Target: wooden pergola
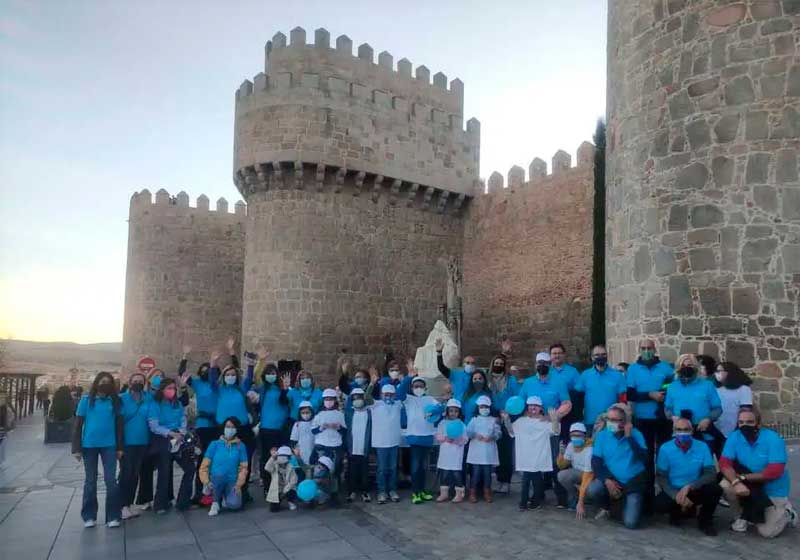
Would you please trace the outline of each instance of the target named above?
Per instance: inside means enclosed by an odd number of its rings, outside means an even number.
[[[35,404],[36,378],[45,375],[40,373],[0,373],[0,427],[8,427],[8,410],[9,406],[15,412],[16,418],[22,418],[34,413]]]

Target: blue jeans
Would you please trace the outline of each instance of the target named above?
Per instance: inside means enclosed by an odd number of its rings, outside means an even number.
[[[106,489],[105,507],[106,511],[106,522],[121,520],[121,508],[119,487],[116,480],[117,457],[115,447],[105,447],[101,448],[82,448],[82,455],[85,472],[81,516],[84,521],[96,520],[98,509],[97,492],[98,458],[102,461],[104,478]]]
[[[641,518],[643,501],[644,495],[640,492],[626,492],[623,487],[623,510],[622,514],[623,524],[630,529],[634,529],[638,527]],[[587,490],[587,495],[592,502],[605,509],[609,509],[610,501],[610,496],[604,482],[598,479],[594,479],[590,484]]]
[[[485,490],[491,488],[493,465],[486,465],[470,464],[470,471],[471,475],[470,482],[470,489],[475,490],[482,486]]]
[[[426,486],[426,479],[429,455],[431,448],[426,446],[410,445],[411,467],[411,476],[412,492],[416,493],[424,491]]]
[[[121,504],[126,507],[134,504],[135,495],[143,460],[147,451],[147,445],[133,445],[124,447],[124,453],[121,461],[119,477],[118,481],[120,489],[121,499]]]
[[[211,480],[213,487],[213,500],[221,505],[224,498],[224,508],[232,510],[237,510],[241,508],[242,504],[242,499],[241,492],[237,492],[235,486],[235,481],[231,482],[226,475],[212,475]]]
[[[396,491],[397,487],[397,475],[398,447],[389,447],[387,448],[376,448],[377,468],[377,482],[378,492],[384,494],[391,491]]]
[[[439,469],[439,476],[440,486],[448,486],[451,490],[455,487],[464,487],[463,478],[463,472],[458,470],[459,471]]]
[[[544,500],[545,496],[544,479],[545,473],[539,472],[523,472],[522,475],[519,507],[528,507],[531,485],[533,491],[531,503],[535,505],[541,505]]]

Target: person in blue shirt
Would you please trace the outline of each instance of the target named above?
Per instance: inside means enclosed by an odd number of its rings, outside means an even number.
[[[672,434],[672,422],[665,417],[663,406],[666,394],[666,386],[673,381],[674,373],[672,365],[662,361],[656,354],[656,346],[654,341],[646,338],[639,341],[640,355],[636,362],[630,365],[627,372],[627,402],[633,406],[634,425],[643,435],[648,451],[646,469],[648,473],[654,473],[649,479],[645,495],[645,511],[651,513],[655,494],[654,479],[656,450],[664,443],[670,439]]]
[[[139,511],[131,507],[134,501],[140,470],[149,445],[150,433],[147,421],[150,406],[153,401],[151,394],[145,388],[145,377],[143,373],[137,372],[129,377],[128,390],[120,395],[121,405],[121,411],[123,419],[124,452],[122,456],[119,479],[123,520],[140,515]]]
[[[762,426],[760,413],[754,409],[741,409],[738,415],[737,422],[738,429],[730,434],[725,444],[719,463],[720,470],[724,478],[721,484],[727,500],[739,515],[730,528],[736,532],[746,532],[750,524],[754,524],[762,537],[773,538],[781,534],[787,525],[797,527],[798,515],[789,501],[790,479],[787,467],[787,452],[785,442],[778,433]]]
[[[183,473],[175,505],[179,511],[188,509],[190,504],[195,466],[195,461],[187,455],[174,453],[178,450],[187,432],[187,420],[183,404],[179,401],[177,382],[170,378],[162,378],[159,388],[149,409],[148,422],[151,433],[150,452],[156,456],[158,473],[153,507],[157,514],[165,514],[169,506],[169,480],[173,459],[179,464]]]
[[[614,405],[607,411],[606,428],[596,434],[593,443],[592,470],[595,477],[588,489],[587,493],[592,502],[600,505],[601,509],[596,519],[608,518],[610,507],[610,500],[623,500],[622,512],[623,522],[626,527],[633,529],[638,527],[642,514],[643,494],[647,481],[645,466],[647,451],[642,433],[631,424],[628,412],[621,406]]]
[[[669,513],[670,525],[679,526],[683,517],[697,517],[698,528],[707,536],[716,536],[717,532],[713,523],[713,516],[723,491],[717,482],[715,465],[709,448],[704,442],[694,438],[692,422],[685,418],[679,418],[675,421],[673,439],[661,446],[658,452],[656,465],[657,471],[657,480],[661,491],[655,498],[655,509],[662,513]]]
[[[722,404],[717,390],[710,379],[699,377],[699,365],[694,355],[687,354],[679,357],[676,375],[677,379],[668,386],[664,406],[666,416],[674,422],[679,418],[688,418],[695,429],[696,437],[704,441],[715,450],[721,449],[724,438],[714,424],[722,412]]]
[[[259,362],[265,364],[260,376],[262,382],[255,390],[255,398],[260,404],[261,409],[260,418],[260,426],[258,436],[261,448],[260,455],[260,464],[265,466],[269,459],[271,449],[287,445],[289,441],[288,432],[289,405],[288,392],[291,380],[290,375],[285,375],[279,380],[277,367],[274,363],[268,362],[269,352],[261,347],[258,352]],[[265,501],[270,487],[271,475],[262,468],[261,473]]]
[[[627,387],[624,375],[619,371],[609,366],[606,348],[602,345],[596,345],[591,349],[592,367],[583,371],[576,381],[575,386],[576,391],[584,393],[584,415],[583,422],[587,427],[588,435],[592,435],[592,428],[598,416],[606,412],[609,407],[618,402],[626,402]]]
[[[566,362],[566,348],[562,343],[558,342],[550,345],[549,352],[551,362],[549,375],[553,378],[558,379],[566,386],[569,396],[571,404],[571,409],[565,416],[561,417],[561,441],[565,443],[569,443],[569,428],[572,423],[580,421],[583,414],[583,394],[576,390],[576,384],[580,376],[579,371],[573,366]]]
[[[441,374],[450,381],[452,389],[452,398],[458,400],[463,403],[465,395],[472,381],[471,376],[476,372],[476,359],[469,355],[464,357],[463,362],[463,367],[450,369],[445,365],[442,354],[444,346],[442,339],[437,339],[435,345],[437,356],[437,366]]]
[[[82,396],[77,408],[72,443],[72,452],[76,459],[84,463],[85,475],[81,513],[85,528],[95,527],[98,509],[97,490],[98,459],[102,460],[106,492],[105,508],[107,526],[111,528],[120,527],[121,515],[120,493],[116,479],[117,462],[123,455],[123,419],[121,413],[122,408],[113,376],[107,372],[99,372],[95,378],[88,395]]]
[[[313,412],[316,413],[322,406],[322,390],[317,387],[314,381],[313,375],[308,370],[301,370],[297,375],[295,387],[290,388],[287,393],[290,405],[290,417],[292,422],[298,421],[299,415],[299,403],[306,401],[311,403]]]
[[[221,505],[230,510],[237,510],[242,507],[244,487],[248,478],[249,466],[246,445],[236,436],[241,425],[237,416],[231,416],[221,423],[223,430],[221,437],[210,444],[204,455],[200,469],[200,477],[203,483],[210,486],[213,494],[213,500],[208,515],[215,516],[219,514]]]
[[[387,361],[386,375],[380,378],[378,385],[372,396],[377,399],[381,398],[383,385],[392,384],[395,388],[395,400],[403,402],[410,389],[411,383],[413,376],[410,371],[404,376],[401,375],[401,370],[400,363],[396,360],[392,359]]]
[[[511,349],[509,341],[504,341],[504,353],[494,356],[488,379],[490,395],[493,406],[498,413],[505,409],[506,402],[510,397],[515,396],[520,392],[521,386],[516,377],[510,374],[507,357]],[[513,471],[513,441],[505,426],[501,424],[502,434],[497,443],[499,460],[499,464],[495,470],[497,483],[495,491],[502,494],[509,494],[511,478]]]

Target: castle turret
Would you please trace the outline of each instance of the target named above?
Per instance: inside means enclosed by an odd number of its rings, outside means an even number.
[[[759,404],[771,419],[799,418],[800,341],[798,303],[800,296],[800,183],[798,179],[798,148],[800,144],[800,69],[797,40],[800,29],[796,3],[773,0],[730,2],[716,1],[611,0],[609,4],[607,120],[607,332],[612,359],[630,361],[638,355],[637,339],[646,335],[658,341],[662,357],[672,362],[681,352],[701,353],[735,362],[755,374]]]

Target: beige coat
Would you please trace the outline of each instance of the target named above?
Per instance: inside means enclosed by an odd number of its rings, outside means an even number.
[[[281,498],[288,492],[296,489],[298,481],[294,468],[291,464],[279,465],[274,457],[270,457],[265,467],[265,472],[271,475],[271,480],[266,499],[270,503],[280,503]]]

